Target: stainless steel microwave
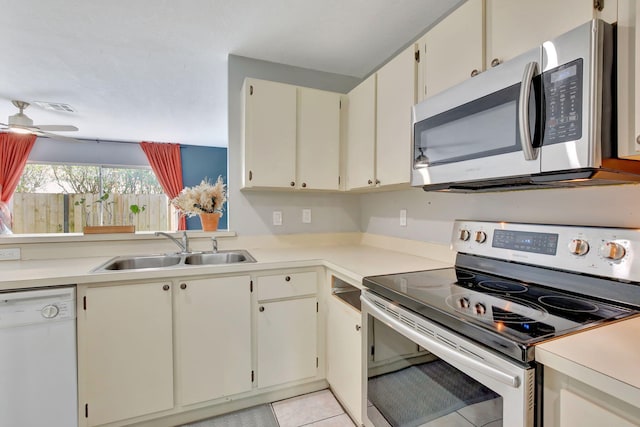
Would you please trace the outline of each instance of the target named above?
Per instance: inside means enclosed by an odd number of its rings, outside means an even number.
[[[600,20],[594,20],[462,83],[427,99],[413,108],[414,131],[412,185],[421,186],[426,190],[467,191],[492,191],[510,189],[622,183],[640,181],[640,162],[618,159],[615,147],[614,74],[614,31],[612,26]]]

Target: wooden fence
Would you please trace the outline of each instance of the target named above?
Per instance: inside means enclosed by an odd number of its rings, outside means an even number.
[[[81,233],[84,225],[136,225],[136,231],[177,230],[177,217],[174,209],[170,207],[166,195],[160,194],[110,194],[108,199],[104,202],[97,201],[99,196],[92,194],[51,194],[13,193],[13,232],[21,234],[26,233]],[[145,208],[144,212],[135,215],[130,212],[130,206],[134,204]]]

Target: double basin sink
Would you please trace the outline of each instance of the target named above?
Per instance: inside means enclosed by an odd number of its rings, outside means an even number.
[[[245,250],[227,250],[229,251],[203,252],[179,253],[159,255],[119,256],[112,259],[92,270],[94,272],[149,269],[161,269],[184,266],[217,265],[244,263],[252,263],[257,261]]]

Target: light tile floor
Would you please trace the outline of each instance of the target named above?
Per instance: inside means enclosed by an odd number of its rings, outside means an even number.
[[[354,427],[354,424],[337,401],[329,389],[311,393],[272,403],[273,410],[280,427]]]

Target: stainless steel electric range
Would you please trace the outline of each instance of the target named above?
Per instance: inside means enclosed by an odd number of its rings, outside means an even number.
[[[633,255],[640,252],[640,230],[587,227],[467,221],[455,221],[451,245],[457,252],[456,265],[450,268],[367,277],[363,281],[363,323],[366,329],[363,394],[366,400],[364,419],[368,426],[425,426],[453,418],[459,416],[472,425],[480,413],[490,415],[476,425],[532,426],[536,424],[536,381],[535,344],[640,313],[640,264]]]

